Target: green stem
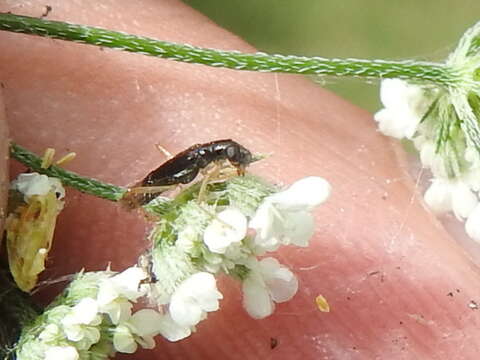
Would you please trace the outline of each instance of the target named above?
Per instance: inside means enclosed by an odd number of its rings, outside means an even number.
[[[311,57],[276,55],[261,53],[246,54],[235,51],[223,51],[173,43],[92,27],[10,14],[0,13],[0,30],[29,34],[84,43],[99,46],[106,47],[184,62],[201,64],[216,67],[223,67],[231,69],[270,72],[375,78],[398,78],[408,80],[428,81],[444,86],[455,86],[457,79],[457,75],[451,68],[439,63],[404,61],[400,62],[396,61],[369,60],[357,59],[329,59],[318,57]]]
[[[53,177],[59,178],[63,184],[74,188],[82,192],[98,197],[113,201],[119,201],[127,190],[127,189],[93,179],[87,178],[73,172],[68,171],[60,167],[53,165],[45,169],[41,167],[42,159],[33,153],[15,143],[11,143],[10,150],[10,156],[36,172],[44,174]]]

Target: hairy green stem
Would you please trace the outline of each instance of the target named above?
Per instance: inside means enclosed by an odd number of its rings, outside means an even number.
[[[111,48],[190,63],[194,63],[217,67],[224,67],[229,69],[268,72],[359,77],[374,78],[398,78],[408,80],[416,80],[432,82],[442,86],[455,86],[458,77],[452,69],[442,64],[438,63],[407,61],[393,61],[350,59],[329,59],[318,57],[311,57],[276,55],[271,55],[263,53],[255,53],[249,54],[236,51],[222,51],[179,44],[92,27],[10,14],[0,13],[0,30],[29,34],[83,43]]]
[[[12,350],[19,337],[23,327],[33,322],[40,312],[40,309],[34,305],[29,296],[18,289],[7,270],[8,266],[4,264],[2,259],[0,262],[0,358],[3,360],[5,359],[12,360],[16,358]]]
[[[15,143],[11,143],[10,150],[10,156],[20,162],[34,171],[53,177],[59,178],[63,184],[74,188],[80,191],[94,196],[113,201],[119,201],[127,190],[127,189],[110,184],[101,182],[95,179],[87,178],[73,172],[68,171],[60,167],[53,165],[47,168],[41,168],[42,159],[33,153]]]

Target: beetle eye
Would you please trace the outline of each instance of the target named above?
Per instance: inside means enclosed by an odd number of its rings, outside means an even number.
[[[236,154],[237,156],[237,151],[236,147],[232,146],[230,146],[226,148],[226,154],[228,159],[231,160],[235,160]]]

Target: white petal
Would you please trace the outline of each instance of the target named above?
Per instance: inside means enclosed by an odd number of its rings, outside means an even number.
[[[309,241],[314,233],[314,219],[312,215],[305,211],[300,212],[295,212],[289,213],[285,220],[284,227],[284,235],[287,244],[291,244],[302,247],[306,247],[309,245]]]
[[[73,325],[64,326],[64,331],[67,338],[72,341],[80,341],[84,336],[84,332],[81,325],[75,324],[71,324]]]
[[[132,334],[131,333],[128,327],[121,325],[115,328],[113,338],[113,344],[116,351],[124,353],[134,353],[137,349],[137,345]]]
[[[140,281],[146,279],[148,275],[144,270],[136,266],[133,266],[116,275],[111,278],[112,283],[113,283],[116,290],[119,294],[131,300],[135,300],[139,297],[143,295],[139,288]]]
[[[242,284],[243,296],[243,305],[244,307],[251,317],[258,319],[264,318],[272,314],[274,310],[275,306],[265,285],[258,277],[251,273],[248,278],[244,280]]]
[[[200,272],[192,275],[182,283],[179,287],[180,292],[183,296],[187,295],[195,300],[203,310],[210,311],[214,311],[218,310],[219,306],[218,300],[223,298],[222,294],[217,290],[215,277],[211,274],[206,272]]]
[[[476,192],[480,191],[480,167],[475,166],[475,167],[470,168],[466,174],[461,178],[465,178],[465,182],[469,187],[470,189]]]
[[[181,326],[171,318],[170,314],[165,314],[161,319],[158,324],[160,333],[163,337],[172,342],[177,341],[190,336],[191,332],[190,327],[183,327]]]
[[[112,282],[110,277],[109,279],[105,279],[101,281],[99,285],[99,289],[97,295],[97,302],[99,303],[100,307],[104,306],[110,303],[116,299],[119,295],[113,283]]]
[[[480,155],[477,149],[470,147],[466,147],[464,155],[465,159],[473,164],[478,165],[480,162]]]
[[[175,292],[171,299],[171,302],[169,306],[169,311],[173,320],[183,327],[188,327],[196,325],[201,319],[203,314],[203,310],[201,308],[193,299],[187,298],[183,298],[175,297],[176,293]]]
[[[477,196],[470,190],[469,186],[459,181],[454,187],[452,191],[452,209],[455,215],[458,219],[462,219],[467,217],[474,208],[478,202]]]
[[[133,326],[135,330],[135,334],[143,337],[146,336],[153,336],[159,333],[159,328],[158,324],[162,317],[158,312],[152,309],[141,309],[132,315],[131,319],[129,321]]]
[[[273,300],[278,303],[290,300],[296,293],[298,289],[298,281],[294,274],[286,267],[282,265],[274,258],[265,258],[260,261],[260,266],[263,278]]]
[[[214,219],[207,227],[204,232],[204,241],[210,251],[217,253],[224,253],[230,244],[239,242],[246,236],[247,230],[247,217],[237,209],[233,208],[229,208],[217,214],[217,219]]]
[[[381,81],[380,90],[380,98],[383,105],[387,108],[396,108],[405,106],[406,102],[406,94],[408,90],[408,83],[402,80],[398,79],[385,79]]]
[[[74,347],[70,346],[51,346],[53,347],[48,347],[46,351],[45,350],[45,355],[44,360],[78,360],[79,356],[77,351]]]
[[[448,182],[438,179],[434,179],[424,195],[424,199],[427,204],[434,212],[440,214],[452,210],[451,195],[451,186]]]
[[[480,205],[477,205],[474,209],[470,214],[465,224],[465,229],[468,235],[474,240],[480,242]]]
[[[81,324],[89,324],[96,318],[98,311],[98,305],[96,301],[92,298],[83,298],[78,304],[73,307],[72,312],[73,317],[76,319],[76,323]]]
[[[100,332],[98,328],[90,326],[85,326],[83,330],[84,335],[82,340],[87,343],[86,349],[90,348],[90,346],[97,343],[100,339]]]
[[[406,137],[406,133],[407,125],[404,117],[399,116],[399,113],[390,109],[383,109],[374,114],[374,118],[378,123],[378,127],[380,132],[385,135],[399,139]],[[405,111],[401,111],[400,113],[405,113]]]
[[[151,336],[142,336],[144,337],[138,338],[135,340],[145,349],[152,349],[156,346],[154,338]]]
[[[433,141],[426,141],[421,145],[420,150],[420,159],[423,166],[423,167],[428,168],[432,168],[438,155],[436,153],[436,147]]]
[[[44,342],[51,342],[53,341],[60,336],[60,328],[55,324],[48,324],[40,334],[39,339]]]
[[[270,201],[266,201],[260,205],[255,214],[249,223],[249,227],[256,230],[256,242],[260,244],[267,241],[271,238],[275,237],[274,231],[275,211],[274,205]]]
[[[131,315],[131,310],[134,305],[130,302],[124,299],[117,298],[117,299],[104,305],[100,306],[99,310],[100,312],[108,314],[112,323],[116,325],[129,319]]]
[[[285,190],[271,196],[265,201],[270,201],[275,204],[275,207],[279,209],[288,209],[289,211],[300,210],[310,210],[322,203],[328,198],[331,192],[331,185],[324,178],[312,176],[298,180]]]

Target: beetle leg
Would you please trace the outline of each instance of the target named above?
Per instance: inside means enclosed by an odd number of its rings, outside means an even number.
[[[155,194],[159,194],[169,190],[175,189],[179,185],[168,185],[164,186],[142,186],[129,188],[120,201],[129,209],[134,209],[138,208],[152,200],[155,196]]]
[[[200,203],[204,201],[205,199],[207,186],[211,180],[216,180],[221,170],[221,164],[215,162],[212,166],[209,166],[203,170],[202,171],[203,177],[200,188],[197,200]]]
[[[162,152],[167,159],[168,160],[173,158],[175,156],[171,153],[164,147],[161,144],[157,143],[156,142],[155,147],[161,152]]]

